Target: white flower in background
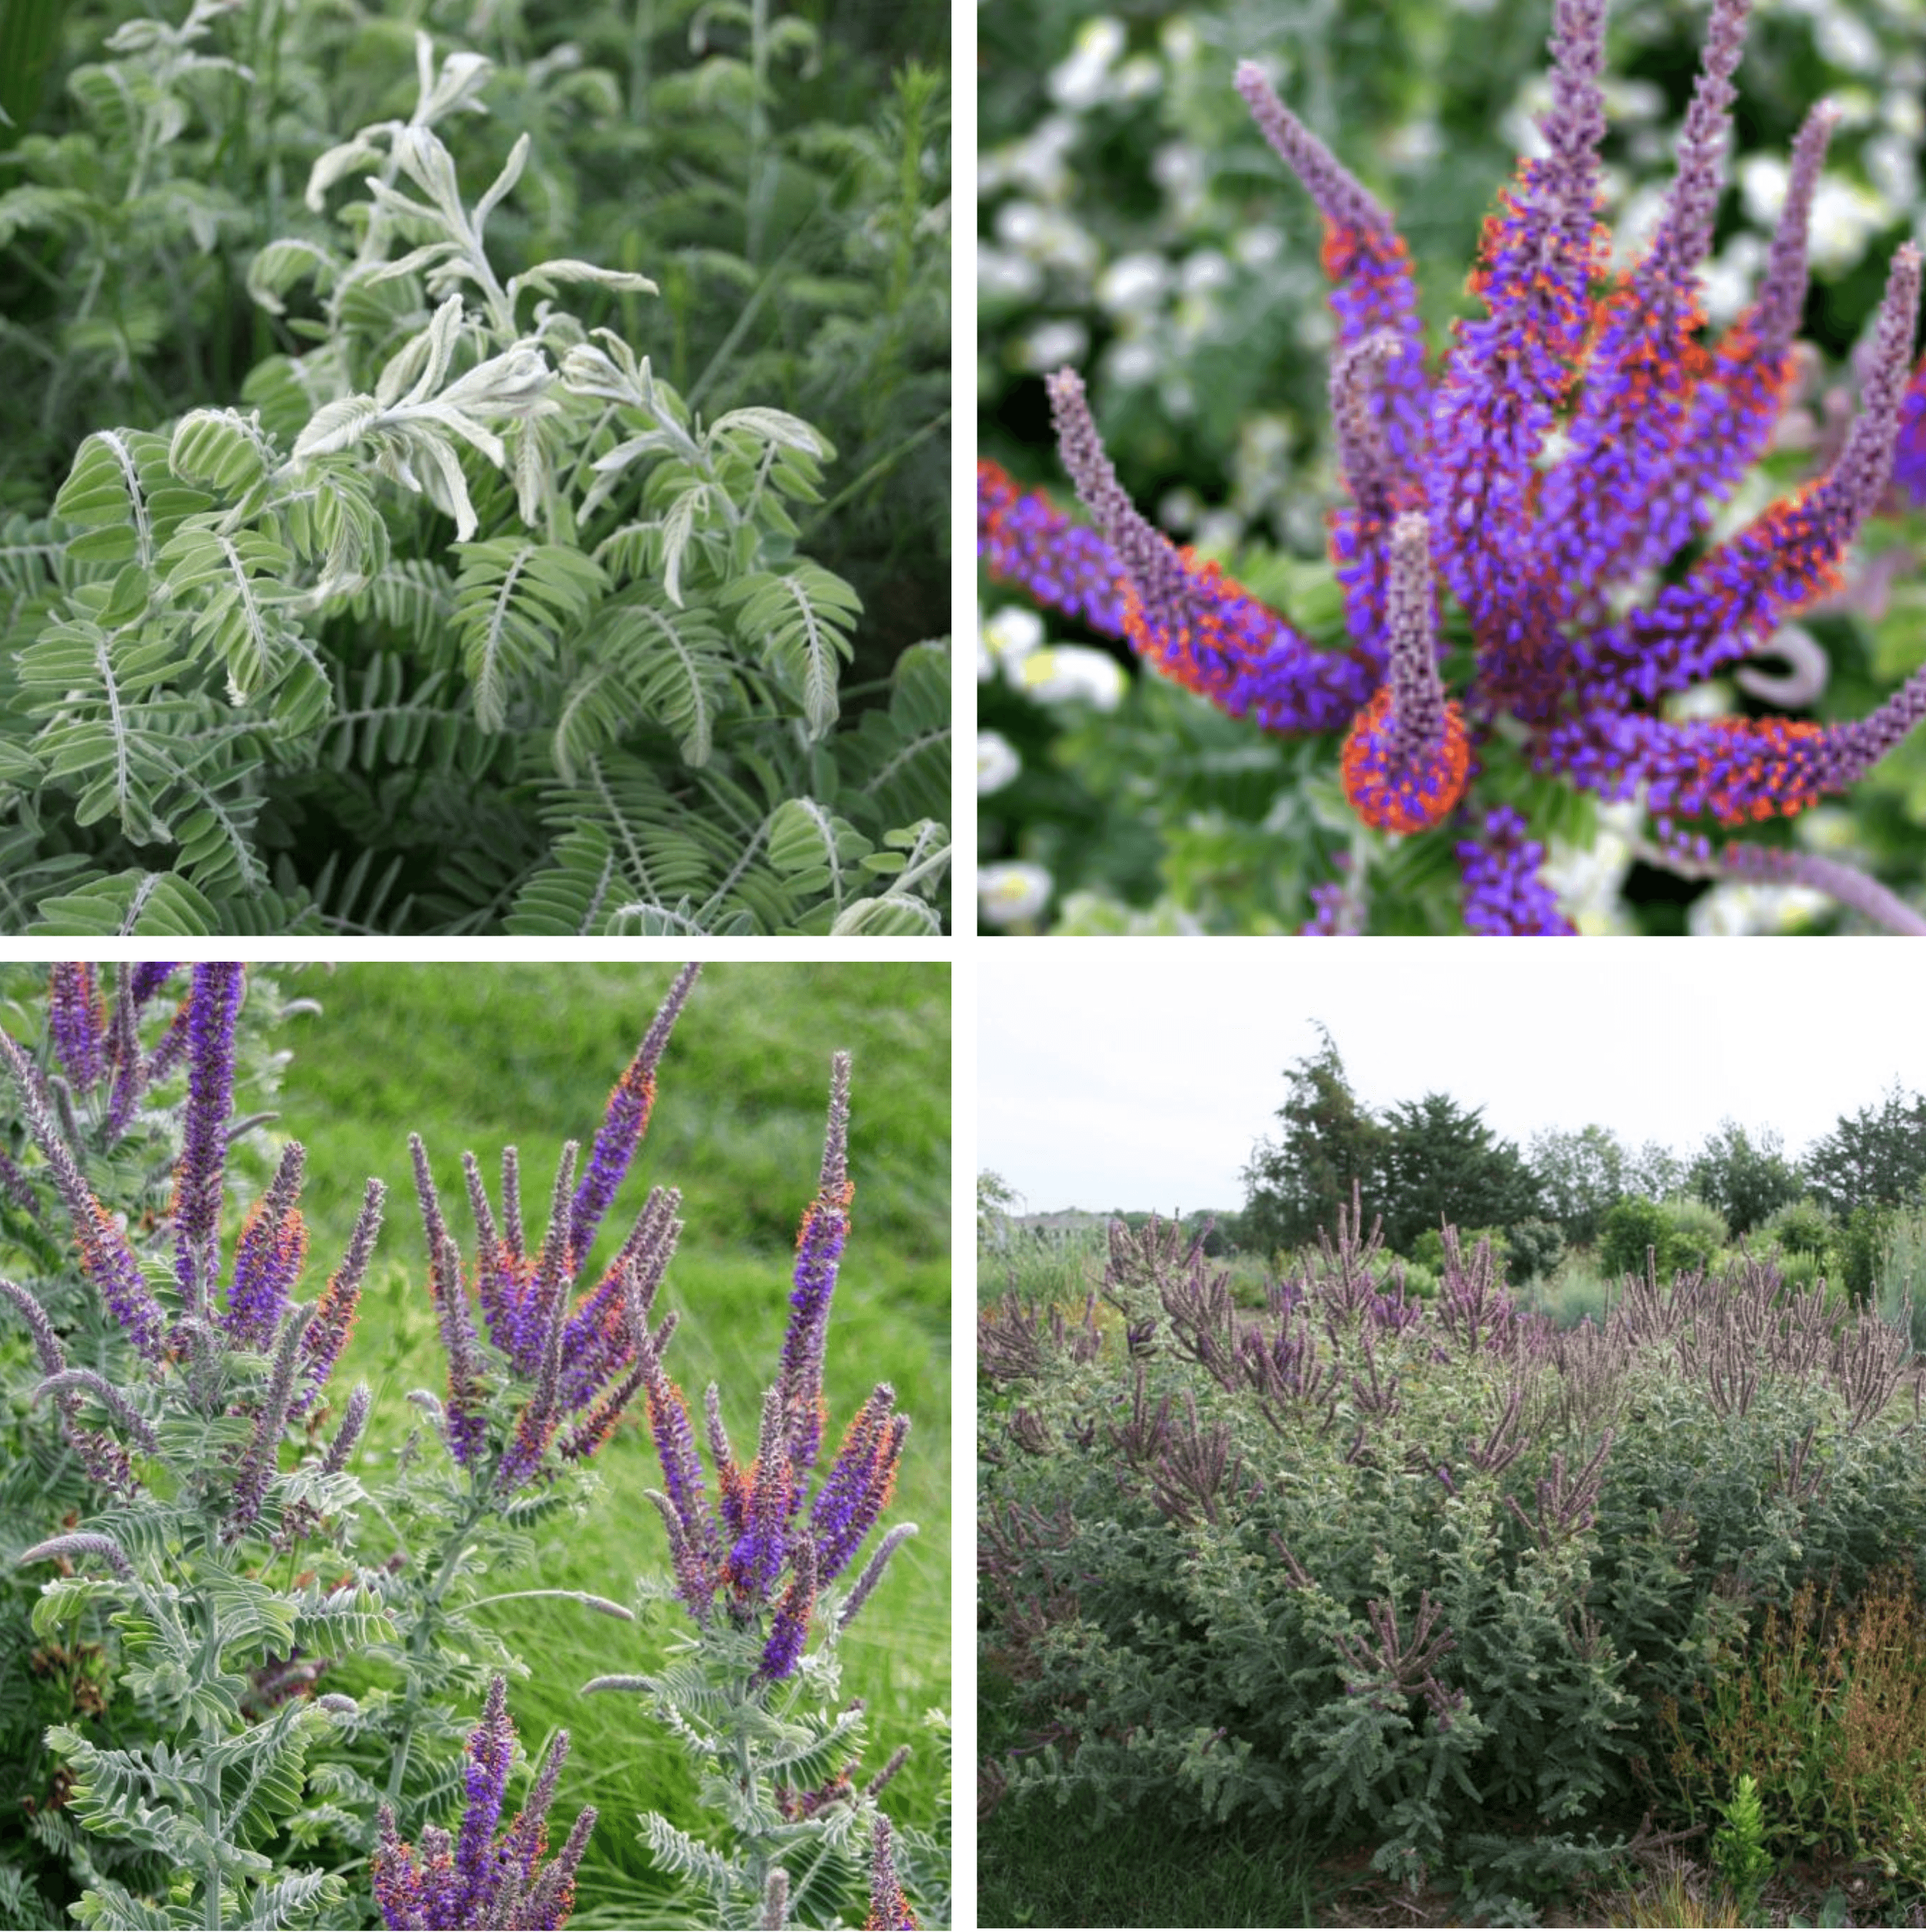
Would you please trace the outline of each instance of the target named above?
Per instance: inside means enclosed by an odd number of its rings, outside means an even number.
[[[1854,265],[1862,256],[1870,240],[1890,219],[1890,211],[1883,199],[1860,184],[1829,175],[1822,176],[1814,196],[1810,223],[1810,256],[1814,270],[1823,274],[1835,274]],[[1740,167],[1740,184],[1749,217],[1762,228],[1769,229],[1776,221],[1785,196],[1789,176],[1787,164],[1780,158],[1761,154],[1747,157]]]
[[[1096,272],[1101,253],[1095,238],[1073,219],[1060,212],[1025,200],[1004,203],[997,212],[994,224],[997,237],[1003,244],[1045,268],[1056,268],[1072,276],[1086,278]]]
[[[1033,863],[1018,861],[994,863],[980,868],[978,874],[979,911],[985,923],[1004,928],[1036,919],[1047,904],[1054,889],[1054,879],[1046,869]]]
[[[1109,71],[1125,46],[1126,34],[1123,23],[1112,18],[1102,16],[1087,22],[1079,28],[1071,56],[1051,70],[1046,85],[1051,98],[1061,106],[1074,110],[1092,106],[1105,98],[1109,92]]]
[[[1838,806],[1820,806],[1802,815],[1796,827],[1799,844],[1814,851],[1851,856],[1858,844],[1858,832],[1850,812]]]
[[[1088,702],[1102,712],[1114,710],[1121,702],[1127,682],[1120,665],[1106,652],[1085,646],[1053,646],[1029,653],[1010,672],[1012,678],[1030,698],[1045,704],[1075,700]]]
[[[977,252],[977,281],[980,298],[1016,304],[1034,300],[1041,292],[1044,277],[1040,264],[1016,253],[980,243]]]
[[[1736,236],[1702,271],[1702,287],[1708,320],[1714,328],[1728,326],[1750,303],[1767,259],[1767,244],[1760,236],[1748,232]]]
[[[1862,152],[1862,161],[1875,189],[1890,203],[1902,208],[1910,206],[1918,197],[1918,178],[1912,140],[1895,134],[1882,134],[1868,140]]]
[[[1114,316],[1123,316],[1154,308],[1161,299],[1170,283],[1170,264],[1159,254],[1144,252],[1124,255],[1114,260],[1098,278],[1095,290],[1097,303]]]
[[[1001,734],[992,730],[980,730],[977,736],[978,791],[980,796],[995,792],[1012,782],[1020,773],[1022,764],[1019,754]]]
[[[1782,933],[1802,928],[1811,918],[1837,909],[1834,902],[1827,895],[1802,886],[1766,886],[1741,882],[1720,883],[1694,902],[1688,916],[1688,928],[1694,936],[1743,936]]]
[[[984,197],[1008,188],[1022,188],[1047,201],[1060,201],[1070,190],[1070,182],[1067,158],[1077,140],[1078,124],[1070,116],[1056,113],[1046,117],[1027,136],[992,149],[981,158],[979,166],[979,194]]]
[[[1172,142],[1160,147],[1153,159],[1151,176],[1168,197],[1170,215],[1180,222],[1188,222],[1202,210],[1207,199],[1210,172],[1208,159],[1201,148],[1188,142]]]
[[[1013,675],[1016,666],[1027,656],[1042,647],[1045,634],[1042,618],[1034,611],[1015,604],[1000,608],[980,626],[981,637],[1003,668]]]
[[[1163,78],[1162,69],[1155,57],[1142,54],[1129,59],[1117,71],[1114,92],[1115,98],[1128,102],[1148,98],[1161,90]]]
[[[1088,330],[1082,322],[1071,319],[1041,322],[1020,338],[1016,353],[1019,366],[1036,371],[1050,371],[1067,364],[1081,364],[1090,346]]]
[[[1868,74],[1876,70],[1882,57],[1877,37],[1849,9],[1828,5],[1817,10],[1815,20],[1815,41],[1819,52],[1831,65]]]
[[[1228,286],[1234,278],[1232,265],[1227,256],[1213,248],[1197,250],[1184,259],[1179,268],[1179,284],[1185,296],[1201,296]]]
[[[1108,380],[1122,387],[1143,387],[1155,379],[1162,364],[1156,345],[1148,340],[1141,339],[1118,342],[1104,358],[1104,370]]]
[[[1553,840],[1541,875],[1556,894],[1561,907],[1585,937],[1634,932],[1620,895],[1634,857],[1634,839],[1642,826],[1642,808],[1634,801],[1600,805],[1596,813],[1596,836],[1590,848],[1577,848],[1561,840]]]

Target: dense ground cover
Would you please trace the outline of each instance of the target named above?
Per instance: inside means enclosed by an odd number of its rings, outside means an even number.
[[[1562,1330],[1506,1289],[1488,1254],[1448,1242],[1432,1292],[1407,1294],[1402,1268],[1348,1230],[1264,1294],[1156,1226],[1117,1234],[1082,1295],[1076,1242],[1046,1256],[1019,1230],[981,1256],[982,1466],[982,1912],[1000,1923],[1365,1923],[1391,1910],[1426,1922],[1592,1923],[1916,1923],[1926,1877],[1916,1847],[1926,1773],[1916,1730],[1868,1716],[1914,1710],[1926,1684],[1916,1597],[1926,1526],[1918,1448],[1920,1366],[1901,1330],[1845,1297],[1790,1287],[1766,1264],[1622,1282],[1603,1319]],[[1090,1866],[1090,1832],[1114,1833],[1150,1916]]]
[[[948,15],[935,6],[479,6],[444,0],[397,14],[203,0],[152,16],[121,0],[68,9],[24,0],[1,21],[9,124],[0,122],[0,315],[22,381],[0,400],[0,929],[62,931],[936,930],[947,901]]]
[[[1060,364],[1079,368],[1121,480],[1150,520],[1216,559],[1324,651],[1348,645],[1330,571],[1316,563],[1327,508],[1344,496],[1326,390],[1332,341],[1316,212],[1248,124],[1231,82],[1240,59],[1258,61],[1288,104],[1390,212],[1412,253],[1418,298],[1436,351],[1451,318],[1476,312],[1462,290],[1496,184],[1546,101],[1540,75],[1549,5],[1415,4],[1396,7],[1120,8],[1096,20],[1049,6],[986,21],[981,375],[985,454],[1070,506],[1042,379]],[[1003,585],[985,585],[979,836],[990,920],[1017,931],[1289,931],[1321,907],[1311,891],[1369,868],[1382,929],[1441,929],[1459,920],[1454,855],[1444,841],[1366,838],[1337,780],[1337,726],[1318,737],[1261,732],[1133,670],[1108,621],[1093,632],[1046,593],[1041,617]],[[1780,452],[1732,504],[1733,522],[1812,470],[1845,399],[1846,360],[1877,304],[1884,262],[1908,232],[1918,162],[1917,8],[1755,6],[1728,163],[1702,292],[1712,326],[1724,328],[1749,299],[1767,248],[1800,118],[1822,96],[1842,104],[1811,221],[1814,278],[1799,327],[1822,357],[1805,368]],[[1665,876],[1650,818],[1513,770],[1508,746],[1493,750],[1482,780],[1546,844],[1561,906],[1586,932],[1831,928],[1838,916],[1814,895]],[[1630,0],[1611,8],[1601,207],[1618,230],[1613,269],[1627,268],[1652,230],[1706,18],[1705,10]],[[1815,712],[1826,720],[1861,716],[1920,663],[1919,592],[1910,581],[1914,525],[1888,522],[1870,533],[1865,584],[1805,624],[1831,668]],[[1805,850],[1856,855],[1910,896],[1916,886],[1922,752],[1906,746],[1806,824]],[[1716,677],[1667,716],[1763,715],[1792,704],[1744,678]],[[1471,638],[1446,604],[1444,644],[1455,668]]]
[[[920,1522],[879,1586],[872,1628],[852,1627],[842,1652],[844,1690],[867,1700],[871,1770],[901,1743],[912,1754],[890,1790],[902,1831],[944,1834],[948,1799],[945,1738],[924,1719],[948,1703],[948,976],[935,968],[713,968],[677,1023],[649,1136],[611,1208],[610,1226],[626,1226],[653,1185],[680,1187],[685,1232],[657,1304],[680,1315],[668,1361],[692,1394],[715,1380],[735,1442],[756,1440],[758,1402],[782,1344],[796,1226],[816,1184],[831,1048],[856,1056],[849,1161],[856,1202],[841,1281],[825,1377],[826,1409],[838,1430],[876,1381],[890,1381],[914,1422],[890,1518]],[[277,1110],[236,1147],[248,1193],[265,1184],[283,1135],[298,1131],[308,1153],[307,1210],[314,1253],[338,1255],[353,1224],[366,1175],[387,1180],[391,1204],[337,1384],[368,1383],[370,1418],[354,1466],[371,1492],[388,1496],[404,1463],[435,1458],[408,1392],[448,1389],[448,1371],[409,1171],[407,1135],[421,1135],[452,1221],[466,1238],[459,1155],[470,1150],[491,1174],[508,1143],[524,1150],[532,1218],[562,1140],[589,1137],[670,975],[663,968],[348,968],[256,975],[244,1016],[236,1111]],[[669,1738],[632,1696],[582,1696],[590,1678],[658,1670],[685,1619],[675,1604],[652,1604],[635,1624],[610,1622],[572,1601],[520,1598],[477,1610],[484,1655],[517,1660],[510,1707],[532,1757],[557,1726],[574,1739],[556,1803],[560,1820],[592,1802],[602,1816],[575,1882],[578,1926],[690,1924],[688,1899],[638,1840],[638,1815],[654,1810],[700,1838],[716,1826]],[[644,1496],[664,1480],[649,1430],[632,1420],[596,1455],[586,1506],[530,1521],[526,1554],[468,1586],[468,1594],[572,1589],[626,1603],[670,1567],[662,1522]],[[47,1723],[100,1716],[138,1736],[140,1721],[86,1630],[65,1663],[35,1650],[34,1667],[10,1673],[0,1722],[29,1806],[13,1808],[0,1834],[0,1898],[23,1882],[63,1904],[72,1894],[67,1780],[38,1741]],[[38,1476],[0,1500],[10,1552],[40,1538],[29,1514],[90,1504],[42,1410],[37,1423],[22,1398],[7,1414]],[[69,1265],[9,1199],[0,1274],[55,1282]],[[0,1636],[17,1659],[34,1647],[24,1624],[44,1573],[8,1571]],[[38,1039],[43,970],[8,970],[8,1030]],[[320,1685],[358,1696],[394,1687],[392,1669],[343,1656]],[[0,1338],[8,1386],[34,1376],[26,1330],[10,1322]],[[106,1365],[113,1360],[112,1324],[57,1300]],[[449,1772],[445,1742],[433,1775],[409,1792],[433,1816]],[[128,1186],[142,1163],[125,1145],[94,1184]],[[347,1862],[355,1916],[332,1922],[368,1923],[364,1866]],[[614,1245],[606,1236],[584,1260],[598,1269]],[[171,1128],[171,1113],[157,1109],[141,1132]],[[164,1167],[146,1198],[166,1200]]]

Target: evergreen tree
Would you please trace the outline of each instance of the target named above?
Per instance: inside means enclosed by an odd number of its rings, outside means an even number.
[[[1349,1208],[1354,1184],[1361,1188],[1367,1215],[1378,1205],[1388,1131],[1352,1092],[1336,1046],[1322,1023],[1316,1022],[1322,1047],[1286,1071],[1289,1095],[1276,1114],[1282,1132],[1258,1141],[1242,1175],[1247,1195],[1241,1223],[1244,1246],[1260,1251],[1273,1251],[1315,1240],[1321,1228],[1336,1231],[1338,1209]]]
[[[1400,1102],[1389,1114],[1381,1206],[1388,1242],[1402,1252],[1418,1234],[1446,1221],[1461,1227],[1506,1227],[1538,1214],[1540,1204],[1537,1181],[1514,1143],[1498,1141],[1482,1121],[1480,1109],[1466,1109],[1448,1095],[1432,1092],[1418,1102]]]

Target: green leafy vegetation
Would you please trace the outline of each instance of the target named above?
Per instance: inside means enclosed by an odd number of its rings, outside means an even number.
[[[178,22],[95,4],[38,26],[43,78],[0,155],[0,305],[9,346],[44,376],[0,402],[9,459],[0,476],[0,928],[53,932],[938,933],[946,920],[950,752],[946,626],[947,116],[939,14],[919,4],[891,22],[688,4],[549,17],[538,7],[433,5],[407,21],[201,0]]]

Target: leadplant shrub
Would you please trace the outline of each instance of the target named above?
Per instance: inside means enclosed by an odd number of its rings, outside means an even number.
[[[1661,1756],[1664,1700],[1682,1710],[1744,1652],[1764,1613],[1816,1576],[1855,1593],[1894,1550],[1926,1547],[1926,1487],[1917,1456],[1921,1365],[1877,1315],[1787,1290],[1769,1266],[1744,1262],[1722,1276],[1627,1276],[1606,1318],[1562,1333],[1511,1297],[1488,1251],[1447,1236],[1436,1297],[1415,1301],[1353,1213],[1256,1316],[1238,1308],[1225,1277],[1174,1228],[1114,1229],[1104,1293],[1121,1328],[1018,1304],[985,1312],[980,1538],[986,1667],[1013,1687],[1030,1735],[992,1768],[1006,1802],[1074,1802],[1090,1821],[1149,1806],[1175,1822],[1289,1816],[1316,1839],[1370,1846],[1376,1870],[1409,1885],[1454,1875],[1488,1907],[1596,1876],[1641,1844]]]
[[[304,1276],[304,1149],[285,1142],[230,1246],[223,1234],[229,1142],[250,1130],[232,1107],[246,969],[203,964],[156,1042],[142,1012],[176,968],[122,968],[110,1001],[94,969],[56,968],[36,1047],[0,1033],[0,1056],[28,1144],[0,1144],[10,1210],[43,1238],[8,1245],[43,1270],[0,1283],[0,1416],[52,1480],[0,1488],[0,1552],[34,1580],[29,1696],[0,1708],[9,1735],[44,1710],[49,1782],[32,1775],[38,1868],[8,1862],[4,1894],[22,1911],[106,1928],[331,1925],[558,1927],[595,1817],[585,1808],[552,1862],[542,1862],[568,1740],[554,1739],[516,1817],[499,1830],[516,1754],[507,1685],[530,1672],[485,1614],[507,1594],[564,1598],[580,1613],[634,1621],[624,1604],[580,1590],[501,1590],[500,1579],[530,1568],[537,1529],[589,1516],[598,1488],[588,1466],[639,1393],[657,1418],[674,1316],[650,1317],[679,1232],[674,1190],[654,1190],[603,1267],[583,1272],[652,1112],[657,1072],[698,969],[680,974],[613,1093],[578,1178],[578,1142],[562,1149],[544,1238],[526,1234],[513,1148],[496,1200],[466,1161],[475,1258],[465,1274],[420,1140],[412,1150],[428,1259],[422,1274],[449,1365],[446,1391],[414,1394],[424,1420],[397,1455],[358,1471],[372,1395],[330,1385],[380,1231],[384,1187],[370,1179],[344,1255],[323,1286]],[[875,1798],[908,1756],[906,1745],[857,1789],[861,1700],[834,1712],[834,1637],[874,1588],[909,1525],[883,1536],[850,1587],[815,1598],[856,1556],[884,1505],[908,1427],[879,1387],[801,1518],[802,1483],[819,1438],[824,1329],[851,1190],[843,1166],[848,1061],[840,1057],[822,1195],[806,1224],[790,1345],[754,1468],[722,1467],[716,1611],[697,1670],[671,1662],[648,1682],[654,1716],[680,1742],[725,1738],[728,1769],[764,1767],[753,1792],[717,1767],[700,1795],[718,1813],[718,1848],[661,1820],[650,1836],[671,1872],[753,1869],[758,1923],[836,1924],[860,1900],[879,1924],[946,1916],[946,1846],[935,1832],[891,1832]],[[114,1213],[95,1186],[118,1178],[95,1150],[130,1137],[147,1157],[161,1130],[177,1148],[163,1204]],[[186,1075],[177,1121],[138,1101],[172,1066]],[[677,1588],[694,1573],[676,1546]]]
[[[705,418],[651,361],[648,275],[530,247],[526,219],[498,238],[526,183],[553,196],[540,118],[464,182],[454,123],[485,108],[494,63],[416,35],[414,103],[303,158],[307,192],[248,200],[198,178],[218,129],[272,110],[279,68],[214,52],[232,8],[201,0],[182,26],[130,22],[71,83],[94,134],[21,142],[18,160],[43,177],[0,194],[0,239],[31,232],[83,290],[67,338],[109,342],[125,376],[154,344],[143,280],[172,286],[179,330],[197,334],[200,276],[173,273],[190,238],[206,254],[231,230],[250,244],[222,257],[285,351],[195,373],[134,419],[86,434],[48,512],[31,504],[0,535],[0,608],[13,669],[0,688],[0,842],[9,874],[0,923],[52,931],[428,930],[936,932],[943,920],[949,762],[946,647],[899,650],[859,717],[844,718],[842,685],[862,600],[804,547],[827,489],[869,503],[898,453],[875,447],[858,485],[838,484],[830,438],[798,415],[748,398]],[[906,328],[926,164],[940,145],[940,82],[924,70],[902,77],[891,314]],[[228,158],[280,182],[292,159],[272,142]],[[298,29],[277,16],[245,30],[272,58]]]

